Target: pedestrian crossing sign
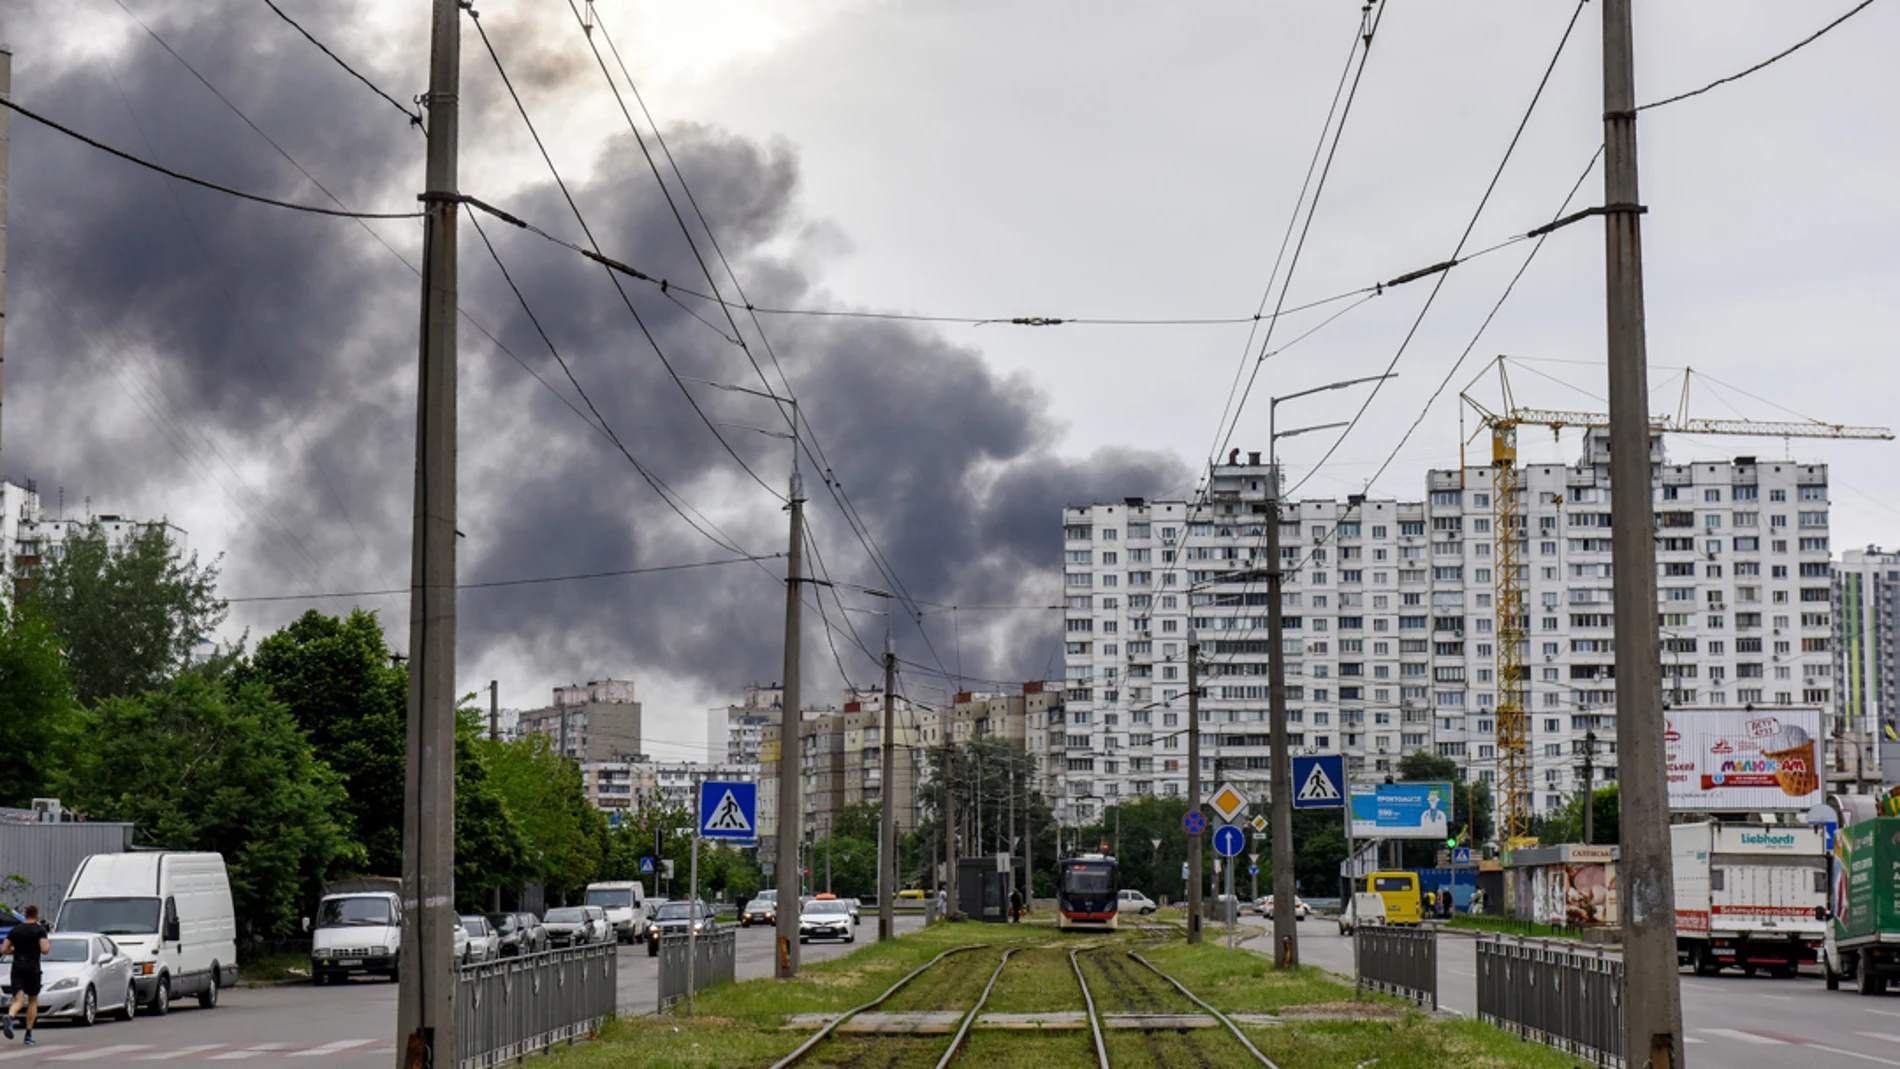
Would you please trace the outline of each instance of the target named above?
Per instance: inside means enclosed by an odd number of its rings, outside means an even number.
[[[756,838],[757,815],[756,810],[757,788],[755,783],[706,781],[701,784],[699,818],[699,834],[706,838],[746,840]]]
[[[1292,781],[1295,789],[1294,808],[1341,808],[1344,804],[1344,755],[1294,756],[1292,770]]]

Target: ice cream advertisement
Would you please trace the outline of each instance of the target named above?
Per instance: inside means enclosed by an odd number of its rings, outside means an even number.
[[[1680,811],[1765,811],[1805,809],[1822,801],[1822,751],[1819,709],[1783,707],[1772,710],[1716,709],[1671,709],[1665,713],[1665,747],[1671,808]]]

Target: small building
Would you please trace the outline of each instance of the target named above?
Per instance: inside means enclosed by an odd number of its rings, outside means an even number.
[[[1561,844],[1506,851],[1503,856],[1505,912],[1520,919],[1553,926],[1578,927],[1614,926],[1619,924],[1617,880],[1618,846],[1606,845]]]
[[[130,823],[74,820],[51,799],[37,801],[34,809],[0,808],[0,902],[22,911],[26,905],[38,905],[48,922],[55,917],[74,873],[83,859],[94,854],[127,852],[132,849],[134,825]]]

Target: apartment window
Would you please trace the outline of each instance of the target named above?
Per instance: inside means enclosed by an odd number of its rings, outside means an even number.
[[[1091,540],[1093,532],[1092,525],[1065,525],[1064,536],[1066,540]]]

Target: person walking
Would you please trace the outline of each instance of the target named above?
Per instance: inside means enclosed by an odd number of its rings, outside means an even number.
[[[9,1041],[15,1036],[13,1018],[24,1008],[24,1044],[36,1045],[33,1031],[36,1023],[41,982],[41,959],[51,950],[48,930],[39,923],[39,911],[37,905],[28,905],[24,912],[25,922],[12,928],[5,941],[0,942],[0,956],[12,954],[11,985],[14,994],[11,1003],[0,1017],[0,1030]]]
[[[1020,889],[1012,887],[1009,898],[1009,904],[1011,923],[1020,923],[1023,904],[1023,896]]]

